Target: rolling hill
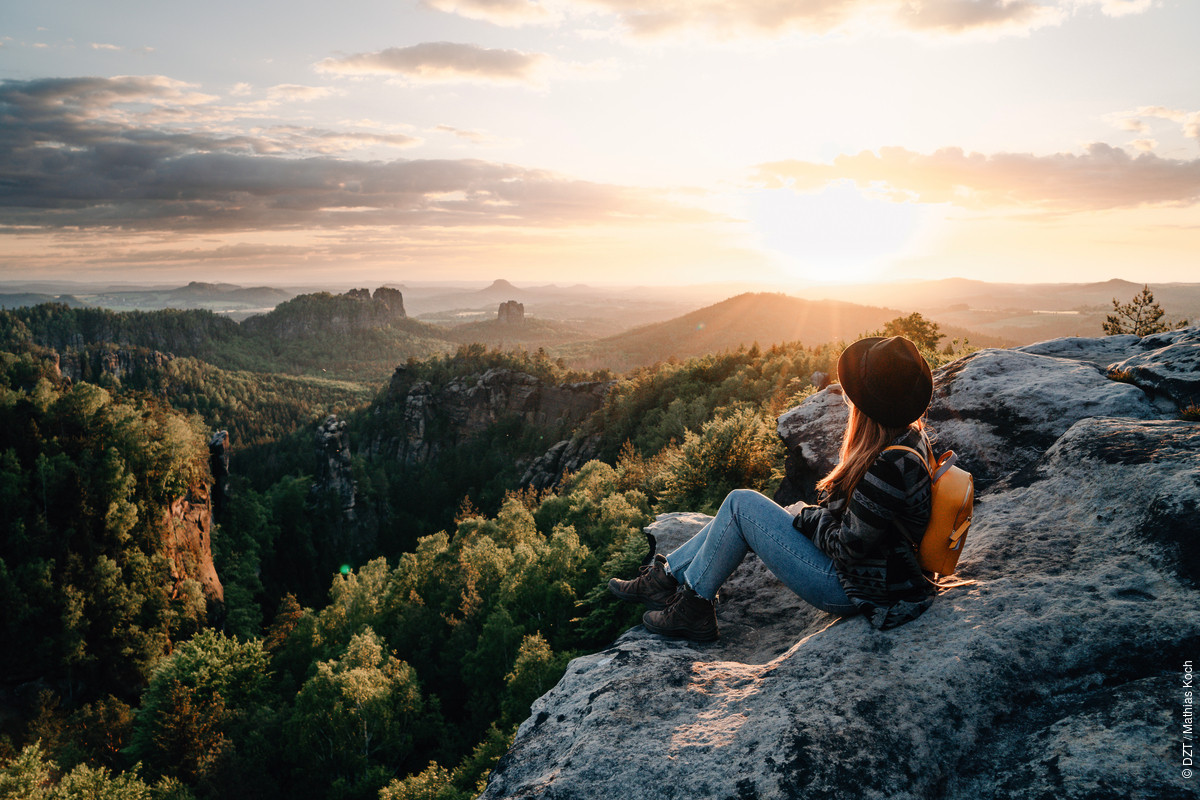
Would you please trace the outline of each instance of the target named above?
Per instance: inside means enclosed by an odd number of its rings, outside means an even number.
[[[765,347],[782,342],[799,341],[813,347],[832,341],[851,341],[863,334],[879,329],[886,322],[908,313],[891,308],[859,305],[831,300],[812,301],[782,294],[746,293],[667,321],[643,326],[589,343],[561,348],[565,359],[575,368],[590,369],[607,367],[618,371],[654,363],[670,357],[685,358],[757,344]],[[942,327],[948,337],[966,336],[976,344],[1001,344],[964,330]]]
[[[943,324],[965,328],[1017,345],[1066,336],[1099,336],[1113,299],[1126,303],[1142,289],[1143,284],[1118,279],[1087,283],[1021,284],[988,282],[962,278],[857,286],[852,289],[855,297],[866,303],[885,303],[916,311]],[[1200,319],[1200,283],[1150,283],[1149,287],[1170,319]],[[848,287],[817,287],[808,292],[809,296],[829,298],[845,297]]]

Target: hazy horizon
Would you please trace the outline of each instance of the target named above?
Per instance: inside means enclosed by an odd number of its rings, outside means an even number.
[[[349,279],[339,276],[325,280],[265,282],[242,280],[239,272],[229,276],[214,278],[197,275],[181,275],[178,279],[146,277],[142,279],[122,278],[105,279],[20,277],[0,276],[0,290],[36,286],[82,287],[88,291],[98,291],[107,287],[120,287],[132,289],[164,290],[183,288],[191,284],[224,285],[240,288],[266,287],[296,291],[347,291],[351,289],[381,287],[424,289],[450,288],[460,290],[486,289],[502,281],[522,290],[553,288],[562,290],[597,289],[612,291],[649,289],[707,289],[740,292],[774,292],[788,294],[809,289],[832,292],[841,289],[851,292],[874,287],[962,281],[996,286],[1096,286],[1117,282],[1138,286],[1146,284],[1163,286],[1167,285],[1200,286],[1200,274],[1193,280],[1158,281],[1118,276],[1076,280],[1001,280],[963,275],[952,275],[935,278],[905,277],[893,279],[852,282],[821,281],[793,282],[786,285],[760,281],[719,280],[695,282],[607,281],[602,278],[586,280],[515,280],[504,277],[485,279]]]
[[[949,0],[822,0],[804,4],[589,0],[432,0],[403,4],[364,0],[338,9],[300,1],[285,16],[257,4],[212,3],[201,9],[142,2],[109,8],[67,0],[13,7],[0,41],[0,273],[3,280],[182,285],[192,280],[278,286],[515,282],[628,286],[745,283],[792,291],[819,284],[962,278],[1021,283],[1178,282],[1195,279],[1200,248],[1200,69],[1193,54],[1200,4],[1178,0]]]

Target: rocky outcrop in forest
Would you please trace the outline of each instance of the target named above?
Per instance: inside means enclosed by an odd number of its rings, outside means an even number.
[[[545,453],[532,461],[526,469],[520,480],[521,486],[542,490],[560,485],[564,475],[578,471],[586,462],[596,458],[600,445],[600,436],[594,435],[578,434],[574,437],[557,442]]]
[[[600,408],[610,382],[586,382],[563,384],[548,384],[529,374],[496,367],[480,374],[456,378],[436,387],[425,380],[408,387],[402,366],[393,378],[385,405],[402,411],[402,423],[399,430],[389,430],[376,436],[371,453],[395,458],[410,465],[428,462],[445,449],[458,446],[476,437],[494,424],[506,418],[519,418],[529,425],[545,428],[570,427]]]
[[[163,550],[170,564],[173,596],[188,592],[191,584],[197,584],[205,601],[209,624],[219,625],[224,616],[224,589],[215,568],[212,551],[213,510],[208,487],[202,483],[189,488],[188,494],[175,499],[165,513],[165,536]]]
[[[329,415],[318,427],[315,436],[315,472],[310,494],[313,498],[335,497],[346,519],[353,519],[356,500],[355,482],[353,476],[349,438],[346,422],[335,415]]]
[[[1042,798],[1196,798],[1200,785],[1184,776],[1179,740],[1184,709],[1184,662],[1200,651],[1200,425],[1179,416],[1195,400],[1200,327],[1154,337],[1056,340],[1014,350],[982,350],[939,369],[930,417],[942,449],[953,448],[977,479],[977,509],[958,574],[975,583],[947,590],[920,619],[890,631],[873,630],[862,618],[837,619],[807,606],[782,586],[752,554],[722,589],[719,641],[705,646],[661,639],[636,626],[603,651],[573,660],[558,685],[537,701],[482,798],[689,797],[730,798]],[[779,431],[789,448],[789,492],[807,495],[813,478],[832,465],[846,409],[835,385],[779,418]],[[667,551],[698,530],[709,517],[685,513],[664,515],[650,528]]]
[[[73,381],[86,381],[98,384],[105,377],[120,380],[151,371],[161,370],[174,359],[173,355],[143,348],[104,346],[89,346],[81,350],[71,350],[52,354],[60,374]]]

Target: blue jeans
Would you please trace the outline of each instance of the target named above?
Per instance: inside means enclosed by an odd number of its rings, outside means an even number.
[[[831,559],[792,525],[792,514],[757,491],[741,489],[731,492],[722,503],[717,515],[693,537],[666,557],[670,571],[680,583],[685,582],[699,595],[710,600],[716,597],[717,590],[742,561],[748,551],[753,551],[784,584],[808,603],[821,610],[840,615],[855,613],[857,609],[844,592]]]

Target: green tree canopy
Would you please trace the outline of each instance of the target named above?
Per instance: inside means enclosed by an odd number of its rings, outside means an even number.
[[[395,765],[403,763],[419,739],[428,737],[430,719],[415,671],[407,664],[384,652],[384,644],[370,627],[352,637],[342,658],[317,663],[315,673],[302,687],[297,697],[292,725],[297,749],[295,754],[306,769],[314,768],[333,776],[348,788],[374,783],[376,791],[390,778]]]
[[[226,768],[236,746],[247,747],[252,729],[264,727],[269,685],[268,658],[259,639],[241,642],[214,630],[205,630],[177,649],[156,667],[135,722],[130,754],[161,774],[176,776],[193,783],[203,779],[215,779],[218,768]]]
[[[881,335],[888,336],[902,336],[910,340],[922,350],[933,351],[937,349],[939,341],[946,335],[941,334],[938,323],[925,319],[919,312],[914,312],[904,317],[898,317],[884,324]]]

